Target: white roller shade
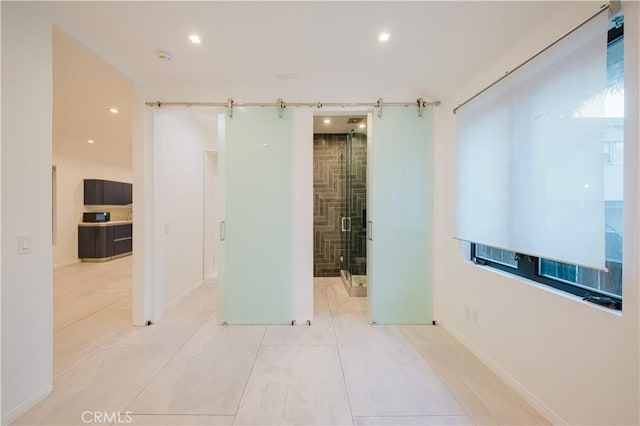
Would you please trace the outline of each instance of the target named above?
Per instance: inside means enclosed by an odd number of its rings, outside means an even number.
[[[601,13],[590,21],[457,111],[458,139],[457,190],[457,238],[531,255],[594,268],[605,268],[605,218],[602,157],[605,129],[603,93],[606,81],[607,13]],[[587,107],[590,114],[581,114]]]

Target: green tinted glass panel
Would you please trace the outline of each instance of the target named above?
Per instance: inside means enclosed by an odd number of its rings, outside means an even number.
[[[292,183],[292,126],[291,113],[285,110],[283,116],[279,118],[276,108],[234,108],[233,118],[226,117],[224,145],[222,149],[224,165],[225,221],[223,297],[224,301],[224,321],[230,324],[290,324],[292,299],[291,278],[292,203],[291,199]]]
[[[432,110],[428,107],[420,118],[415,108],[395,107],[385,107],[381,118],[374,114],[372,135],[369,145],[369,218],[372,222],[368,243],[369,308],[371,320],[381,324],[416,324],[431,323],[432,319],[432,191],[433,186],[432,167]]]

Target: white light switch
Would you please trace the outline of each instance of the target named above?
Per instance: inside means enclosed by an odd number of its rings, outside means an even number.
[[[32,249],[32,236],[30,235],[19,235],[18,238],[18,254],[26,254],[31,253]]]

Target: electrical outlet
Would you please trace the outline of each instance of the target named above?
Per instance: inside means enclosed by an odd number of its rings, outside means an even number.
[[[475,326],[478,326],[479,318],[478,313],[475,311],[473,311],[472,314],[473,322]]]

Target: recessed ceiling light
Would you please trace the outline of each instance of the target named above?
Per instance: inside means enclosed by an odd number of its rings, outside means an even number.
[[[364,128],[367,126],[363,123],[362,122],[359,126],[359,128],[363,129]]]
[[[195,34],[191,34],[193,35],[189,35],[189,37],[190,41],[194,44],[201,44],[202,42],[201,37]]]
[[[325,119],[324,120],[324,124],[330,124],[331,122],[332,121],[328,118],[327,118]]]
[[[119,112],[120,111],[116,108],[110,108],[109,111],[110,112],[113,114],[118,114]]]
[[[94,140],[90,139],[86,141],[88,142],[86,143],[90,144],[94,144],[95,142]]]
[[[384,42],[388,41],[390,37],[390,33],[386,32],[381,32],[379,35],[378,39],[380,42]]]

